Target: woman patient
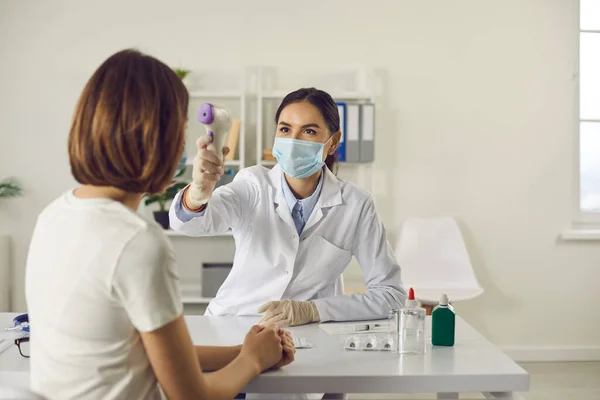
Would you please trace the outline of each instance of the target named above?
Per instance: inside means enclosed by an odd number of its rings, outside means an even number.
[[[182,314],[182,304],[173,249],[161,228],[135,213],[144,193],[159,193],[169,186],[183,151],[188,103],[188,92],[176,74],[162,62],[136,51],[126,50],[113,55],[102,64],[85,86],[76,108],[68,141],[68,151],[72,174],[82,186],[64,193],[39,214],[29,251],[26,274],[26,295],[31,325],[31,385],[33,390],[51,399],[159,399],[162,391],[170,399],[231,399],[254,377],[266,369],[282,367],[294,360],[294,350],[290,334],[272,327],[251,327],[242,345],[231,347],[194,347]],[[215,371],[208,376],[202,371]]]

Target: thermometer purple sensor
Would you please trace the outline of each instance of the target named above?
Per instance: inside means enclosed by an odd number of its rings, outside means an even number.
[[[225,109],[216,107],[210,103],[204,103],[200,108],[198,114],[198,119],[205,127],[208,135],[212,137],[212,142],[207,147],[208,149],[216,152],[222,160],[222,150],[226,142],[227,136],[231,127],[231,115],[229,111]]]

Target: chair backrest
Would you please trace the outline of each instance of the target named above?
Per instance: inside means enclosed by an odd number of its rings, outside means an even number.
[[[7,386],[0,384],[0,400],[47,400],[43,397],[29,390],[22,388]]]
[[[433,218],[418,218],[412,217],[407,219],[402,223],[396,246],[396,255],[402,271],[402,279],[406,287],[410,286],[435,288],[440,287],[452,288],[480,286],[474,274],[468,253],[459,228],[454,219],[449,217]]]

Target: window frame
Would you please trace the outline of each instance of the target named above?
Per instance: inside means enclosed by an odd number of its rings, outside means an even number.
[[[596,30],[582,29],[581,24],[581,0],[577,1],[577,10],[576,14],[578,35],[577,33],[576,57],[575,61],[576,71],[575,75],[576,79],[575,92],[575,104],[576,118],[574,118],[575,125],[575,148],[576,152],[575,161],[576,165],[575,168],[574,185],[575,189],[573,195],[573,211],[574,219],[573,224],[574,228],[589,229],[596,229],[600,230],[600,212],[588,212],[581,209],[581,135],[581,124],[587,122],[600,123],[600,119],[581,119],[581,104],[580,81],[581,67],[580,63],[581,57],[581,37],[583,33],[590,33],[600,35],[600,29]]]

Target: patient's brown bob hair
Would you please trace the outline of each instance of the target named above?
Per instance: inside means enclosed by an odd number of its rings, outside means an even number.
[[[183,151],[189,96],[186,88],[173,70],[159,60],[135,50],[125,50],[112,55],[97,69],[84,88],[76,107],[68,141],[68,149],[72,174],[80,184],[99,186],[111,186],[133,193],[161,193],[170,184]]]

